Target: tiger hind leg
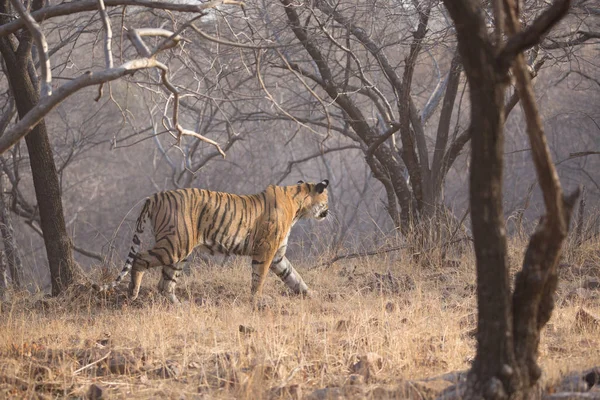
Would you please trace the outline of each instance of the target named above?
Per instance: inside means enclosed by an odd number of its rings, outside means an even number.
[[[147,269],[168,264],[163,258],[153,251],[151,250],[138,254],[136,257],[131,272],[131,280],[129,286],[129,296],[130,300],[135,300],[138,296],[143,275]]]
[[[158,288],[161,293],[174,304],[180,304],[180,302],[175,295],[174,290],[178,279],[182,273],[182,268],[175,264],[173,265],[167,265],[163,266],[161,278],[158,284]]]
[[[271,269],[286,285],[290,289],[296,294],[304,296],[309,296],[310,294],[308,287],[298,272],[294,268],[286,257],[281,257],[280,259],[274,260],[271,266]]]

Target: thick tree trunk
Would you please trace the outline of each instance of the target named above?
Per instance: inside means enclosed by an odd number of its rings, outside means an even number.
[[[67,233],[65,224],[58,176],[49,139],[47,134],[45,122],[43,120],[26,136],[26,140],[41,223],[51,276],[52,294],[57,295],[67,287],[73,280],[75,265],[72,252],[72,243]],[[36,75],[31,56],[31,38],[28,32],[22,32],[18,40],[12,35],[0,39],[0,50],[5,62],[8,79],[20,119],[39,102],[39,89]],[[6,0],[0,4],[0,10],[5,16],[11,14]]]
[[[531,24],[528,35],[518,36],[516,5],[510,0],[498,0],[494,9],[498,21],[508,21],[510,37],[506,45],[499,42],[506,25],[497,22],[495,43],[490,36],[478,0],[443,0],[455,24],[459,43],[458,47],[470,88],[471,114],[470,136],[472,149],[470,171],[470,200],[473,232],[477,266],[478,339],[477,352],[467,383],[466,399],[534,399],[536,394],[534,388],[541,374],[537,361],[540,333],[550,317],[553,307],[553,298],[558,278],[556,269],[563,240],[566,236],[572,209],[579,193],[563,198],[559,181],[547,147],[541,121],[536,107],[529,77],[520,51],[534,44],[568,10],[568,0],[558,1]],[[532,237],[526,252],[522,270],[517,276],[514,294],[511,298],[506,249],[505,227],[502,206],[503,135],[505,111],[504,94],[508,79],[507,72],[512,65],[527,122],[527,129],[539,183],[543,193],[547,214]]]

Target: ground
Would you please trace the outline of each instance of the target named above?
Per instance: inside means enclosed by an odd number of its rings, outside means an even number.
[[[297,268],[316,295],[308,300],[290,295],[273,274],[266,283],[267,308],[255,311],[250,305],[250,268],[246,259],[236,259],[223,266],[193,266],[176,291],[183,304],[174,307],[156,293],[158,271],[145,276],[140,298],[130,304],[125,297],[126,283],[108,294],[99,295],[85,283],[56,299],[43,298],[40,294],[13,294],[11,301],[2,303],[0,318],[0,398],[54,398],[58,397],[119,398],[278,398],[385,397],[393,388],[410,381],[410,388],[428,385],[418,380],[468,368],[475,352],[474,329],[476,325],[474,256],[468,251],[450,256],[452,261],[440,261],[434,251],[417,258],[405,251],[340,261],[328,266],[314,266],[327,259],[296,261]],[[600,247],[596,241],[576,250],[567,250],[560,268],[561,279],[555,312],[543,335],[540,348],[540,362],[544,370],[544,385],[551,386],[565,373],[600,365],[600,340],[598,321],[593,317],[600,315]],[[524,246],[519,242],[510,244],[510,257],[513,273],[519,268]],[[419,398],[427,398],[428,388],[420,389]],[[92,279],[101,279],[98,272],[91,274]]]

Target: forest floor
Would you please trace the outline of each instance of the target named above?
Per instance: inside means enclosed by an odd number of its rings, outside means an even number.
[[[475,354],[476,303],[474,258],[470,250],[450,261],[440,262],[438,253],[423,254],[418,264],[409,253],[391,252],[376,256],[341,260],[327,267],[314,267],[319,261],[296,261],[297,268],[316,295],[308,300],[289,295],[283,284],[271,273],[265,286],[268,307],[255,312],[250,305],[250,268],[246,259],[236,259],[224,266],[198,266],[181,279],[176,293],[184,305],[174,307],[155,291],[159,270],[145,275],[140,298],[130,303],[126,298],[126,283],[105,295],[94,293],[89,284],[77,286],[67,294],[51,299],[39,295],[14,294],[11,301],[0,304],[0,398],[234,398],[238,399],[279,398],[433,398],[445,387],[463,378]],[[543,333],[540,348],[540,363],[544,371],[542,386],[550,392],[569,371],[580,371],[600,365],[600,322],[593,316],[600,316],[600,243],[596,241],[574,250],[567,249],[562,260],[555,312]],[[509,248],[512,273],[520,267],[525,241],[512,241]],[[98,272],[91,277],[101,279]],[[444,375],[436,380],[425,379]]]

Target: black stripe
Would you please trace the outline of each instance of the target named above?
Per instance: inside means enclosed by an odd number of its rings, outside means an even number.
[[[233,206],[229,213],[230,217],[229,221],[226,226],[222,229],[222,233],[219,242],[222,243],[225,248],[228,248],[227,243],[231,239],[230,230],[232,224],[234,220],[237,216],[237,201],[236,196],[232,196],[231,202]]]
[[[133,238],[132,240],[134,244],[139,246],[141,243],[141,242],[137,234],[138,233],[134,234]]]
[[[244,221],[244,213],[246,206],[246,204],[245,199],[241,198],[242,206],[240,210],[240,216],[236,216],[239,218],[239,222],[236,229],[235,233],[231,236],[231,243],[228,245],[230,246],[234,245],[238,240],[238,236]],[[237,247],[239,247],[239,243],[234,248],[232,252],[235,253],[237,252]],[[238,242],[241,243],[241,241]]]
[[[252,261],[252,265],[260,265],[265,263],[263,261],[253,260]]]
[[[171,206],[169,198],[168,192],[162,192],[161,195],[160,202],[156,204],[154,211],[154,215],[158,216],[157,213],[162,213],[162,220],[155,225],[155,234],[161,233],[163,229],[171,223],[170,218],[170,212]],[[164,212],[166,207],[168,212]]]
[[[220,232],[223,226],[225,220],[228,214],[228,213],[230,206],[230,199],[228,194],[224,194],[224,195],[227,199],[227,201],[224,207],[223,208],[223,213],[220,221],[219,224],[214,231],[214,232],[211,238],[212,241],[216,241],[216,237]]]
[[[279,275],[280,279],[284,280],[291,275],[292,271],[292,269],[289,265],[282,273],[283,274]]]
[[[277,260],[273,261],[272,265],[273,264],[274,265],[278,264],[282,261],[284,257],[282,257]]]

